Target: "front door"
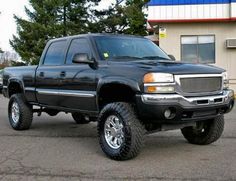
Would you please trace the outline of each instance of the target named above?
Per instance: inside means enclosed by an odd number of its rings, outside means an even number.
[[[87,64],[72,64],[72,60],[75,54],[80,53],[85,53],[92,57],[92,53],[90,44],[88,39],[84,38],[76,38],[71,41],[66,58],[66,64],[63,68],[64,77],[60,77],[60,89],[63,93],[61,94],[60,101],[60,106],[72,109],[84,111],[83,110],[97,111],[96,102],[96,87],[95,80],[96,70]]]

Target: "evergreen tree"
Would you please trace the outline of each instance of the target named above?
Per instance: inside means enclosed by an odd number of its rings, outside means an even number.
[[[126,0],[125,5],[116,4],[106,10],[100,10],[102,11],[94,10],[94,14],[96,18],[95,21],[94,26],[91,26],[90,30],[93,32],[102,32],[115,33],[115,32],[119,33],[123,33],[137,35],[146,35],[146,16],[144,12],[146,5],[149,1],[150,0]]]
[[[146,25],[147,24],[146,15],[144,12],[144,9],[148,6],[146,6],[149,1],[150,0],[130,0],[126,2],[126,7],[124,7],[124,15],[126,16],[126,20],[128,25],[128,27],[125,31],[125,33],[129,34],[140,35],[145,35],[147,34],[147,30]]]
[[[38,64],[42,52],[48,40],[54,38],[90,32],[112,32],[125,33],[139,35],[146,35],[146,20],[143,11],[148,0],[126,0],[125,5],[121,5],[117,4],[107,10],[103,11],[91,10],[102,0],[29,0],[31,8],[24,8],[28,18],[27,20],[17,16],[14,16],[17,26],[17,33],[10,42],[11,45],[24,61],[31,64]]]
[[[13,40],[10,41],[10,44],[21,57],[26,63],[37,64],[41,55],[43,49],[47,41],[48,40],[53,37],[58,37],[58,33],[57,29],[59,28],[57,22],[57,12],[58,4],[54,4],[57,2],[43,0],[41,1],[34,0],[30,0],[30,4],[33,10],[31,10],[25,7],[25,11],[27,15],[29,20],[23,19],[14,15],[15,20],[17,25],[17,30],[18,36],[13,35]]]
[[[24,61],[31,64],[38,64],[41,54],[48,40],[54,38],[70,35],[85,33],[88,31],[88,25],[87,21],[89,16],[87,12],[90,4],[93,3],[99,2],[99,0],[92,0],[89,4],[87,0],[40,0],[42,1],[34,0],[29,0],[31,7],[30,9],[26,8],[25,7],[25,11],[28,17],[28,21],[17,16],[14,16],[17,24],[17,30],[18,36],[14,35],[12,40],[10,42],[11,45]]]

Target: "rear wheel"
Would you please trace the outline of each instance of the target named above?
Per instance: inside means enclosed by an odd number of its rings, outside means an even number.
[[[192,127],[186,127],[182,129],[181,130],[181,131],[183,135],[188,141],[190,143],[200,145],[205,145],[210,144],[218,140],[222,134],[224,129],[224,116],[219,116],[214,119],[206,121],[201,121],[196,123],[196,126]]]
[[[74,120],[77,124],[87,124],[91,121],[90,120],[86,120],[84,116],[82,114],[78,113],[72,113],[72,116]]]
[[[131,104],[120,102],[112,103],[105,106],[101,112],[99,117],[98,128],[98,132],[100,144],[103,151],[107,156],[113,159],[118,160],[125,160],[130,159],[138,155],[140,151],[143,141],[143,137],[145,130],[142,124],[136,115],[134,109]]]
[[[33,116],[32,106],[27,103],[22,94],[15,94],[11,96],[8,107],[8,115],[10,124],[14,130],[25,130],[30,128],[32,122]]]

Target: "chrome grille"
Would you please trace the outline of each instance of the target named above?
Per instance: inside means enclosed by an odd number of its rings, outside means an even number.
[[[189,78],[185,77],[186,78],[180,78],[180,83],[182,91],[186,93],[199,93],[214,92],[221,91],[222,85],[222,77],[193,77]]]

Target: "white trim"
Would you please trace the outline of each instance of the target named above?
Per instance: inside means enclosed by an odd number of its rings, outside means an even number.
[[[95,91],[80,91],[66,90],[62,90],[46,89],[36,89],[36,91],[38,94],[47,95],[54,95],[63,96],[67,96],[71,97],[69,96],[82,97],[86,97],[88,98],[95,97]]]
[[[230,14],[231,18],[232,18],[236,17],[236,3],[234,2],[232,2],[231,5],[230,10]]]
[[[35,91],[35,88],[33,87],[25,87],[25,91]]]
[[[153,6],[149,6],[148,9],[148,20],[181,20],[188,19],[186,20],[197,19],[211,19],[230,18],[230,12],[232,18],[235,14],[236,16],[235,10],[231,9],[235,7],[234,3],[230,4],[210,4],[190,5],[181,5]]]

